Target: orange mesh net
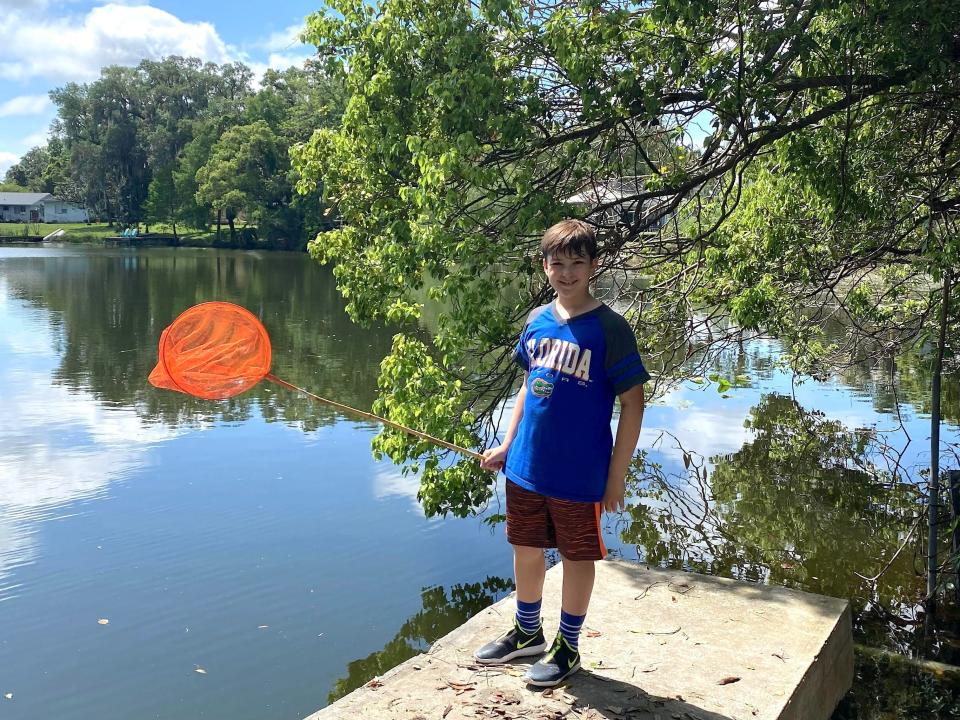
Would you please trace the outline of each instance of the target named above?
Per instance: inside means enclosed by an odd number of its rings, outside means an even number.
[[[246,309],[234,304],[219,301],[199,304],[184,311],[162,332],[159,343],[159,361],[149,376],[149,382],[159,388],[172,390],[210,400],[220,400],[232,397],[246,391],[264,379],[346,412],[378,422],[454,451],[482,460],[481,454],[381,417],[308,392],[271,374],[271,346],[268,334],[258,319]]]
[[[229,398],[244,392],[254,386],[269,373],[271,362],[271,347],[268,334],[258,319],[246,309],[234,304],[223,302],[207,302],[192,307],[182,313],[162,332],[159,344],[159,361],[149,377],[149,382],[156,387],[178,391],[205,399],[216,400]]]

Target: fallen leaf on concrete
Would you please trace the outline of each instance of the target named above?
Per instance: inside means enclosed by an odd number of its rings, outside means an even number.
[[[378,678],[374,678],[365,684],[364,687],[372,689],[376,689],[382,687],[384,683]]]
[[[441,718],[446,718],[446,717],[451,711],[453,707],[452,704],[448,704],[442,713]]]
[[[735,676],[729,676],[721,679],[718,683],[720,685],[726,685],[738,682],[742,678]]]
[[[465,689],[471,689],[477,684],[474,682],[455,682],[457,681],[445,680],[446,684],[451,688],[460,690]]]
[[[594,630],[587,630],[584,634],[588,637],[599,637],[603,634],[601,632]]]
[[[787,657],[785,653],[772,653],[772,656],[777,658],[786,663]]]
[[[547,688],[541,693],[542,697],[551,697],[553,694],[553,689],[551,688]]]

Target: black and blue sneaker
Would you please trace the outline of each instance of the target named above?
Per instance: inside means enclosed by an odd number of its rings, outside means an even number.
[[[543,632],[542,625],[533,633],[526,633],[515,620],[512,628],[497,639],[484,645],[475,652],[474,657],[477,662],[483,664],[503,663],[517,658],[538,655],[544,651],[547,646]]]
[[[575,672],[581,667],[580,656],[578,650],[572,647],[562,635],[558,634],[549,652],[544,657],[528,668],[524,678],[529,684],[540,687],[549,687],[556,686]]]

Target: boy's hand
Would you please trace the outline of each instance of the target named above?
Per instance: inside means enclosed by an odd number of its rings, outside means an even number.
[[[613,477],[608,477],[605,491],[602,503],[602,507],[605,512],[612,513],[625,509],[625,480],[622,476],[618,479]]]
[[[503,468],[509,446],[505,445],[500,445],[496,447],[488,449],[483,452],[483,457],[480,468],[496,472]]]

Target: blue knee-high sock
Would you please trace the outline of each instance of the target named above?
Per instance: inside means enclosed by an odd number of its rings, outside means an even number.
[[[572,615],[562,610],[561,614],[559,631],[573,649],[577,650],[578,646],[579,636],[585,619],[585,615]]]
[[[540,616],[542,599],[531,603],[520,601],[518,598],[517,603],[516,619],[518,624],[523,630],[529,634],[536,632],[540,626]]]

